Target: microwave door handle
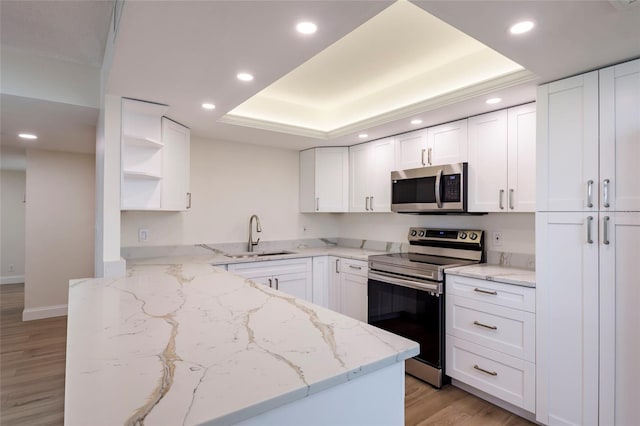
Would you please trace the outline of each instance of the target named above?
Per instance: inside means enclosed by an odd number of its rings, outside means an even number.
[[[441,191],[442,177],[443,171],[441,168],[437,173],[436,177],[435,188],[435,193],[436,203],[438,208],[442,208]]]

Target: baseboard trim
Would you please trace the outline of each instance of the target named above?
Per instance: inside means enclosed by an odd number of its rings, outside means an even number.
[[[22,319],[24,321],[28,321],[49,318],[63,316],[67,316],[68,304],[62,305],[55,305],[36,308],[25,309],[23,310]]]
[[[0,285],[7,284],[13,284],[24,283],[24,275],[17,275],[13,276],[6,276],[0,277]]]

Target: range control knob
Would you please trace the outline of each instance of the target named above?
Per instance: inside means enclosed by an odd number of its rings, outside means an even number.
[[[417,235],[417,231],[416,230],[412,230],[410,234],[413,238],[414,237]]]
[[[471,232],[469,235],[469,237],[472,239],[470,240],[475,240],[479,237],[478,236],[475,232]]]
[[[459,234],[459,238],[462,239],[466,239],[467,237],[467,236],[466,232],[460,232]]]
[[[423,230],[422,229],[419,233],[419,237],[424,237],[425,235],[425,231]]]

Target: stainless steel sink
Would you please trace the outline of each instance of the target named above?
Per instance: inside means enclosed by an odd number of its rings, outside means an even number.
[[[250,252],[229,253],[225,253],[226,257],[237,259],[242,258],[252,258],[259,257],[274,256],[290,254],[294,254],[294,252],[288,251],[280,250],[278,251],[272,251]]]

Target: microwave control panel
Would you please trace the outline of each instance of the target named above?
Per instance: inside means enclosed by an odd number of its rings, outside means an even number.
[[[461,174],[453,174],[451,175],[445,175],[441,178],[444,180],[444,187],[443,202],[460,202],[461,198]]]

